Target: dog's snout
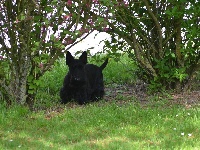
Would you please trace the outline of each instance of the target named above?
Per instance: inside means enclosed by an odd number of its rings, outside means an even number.
[[[74,80],[76,81],[80,81],[81,79],[77,77],[75,77]]]

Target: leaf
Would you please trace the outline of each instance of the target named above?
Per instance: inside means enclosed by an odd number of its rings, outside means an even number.
[[[38,49],[34,47],[30,49],[33,51],[33,52],[37,50]]]
[[[99,23],[100,23],[104,21],[104,18],[100,17],[97,17],[98,24]]]
[[[94,47],[90,47],[90,48],[87,49],[90,50],[94,49]]]
[[[171,53],[172,58],[175,58],[176,57],[174,53]]]
[[[28,78],[28,82],[32,82],[32,81],[34,77],[31,75],[30,75],[26,78]]]
[[[25,16],[23,15],[21,15],[20,18],[20,20],[25,20]]]
[[[30,89],[28,91],[29,94],[33,94],[34,92],[34,90]]]
[[[35,84],[31,83],[29,85],[29,89],[36,89],[37,87]]]
[[[34,80],[33,83],[37,86],[39,86],[41,83],[41,81],[39,80]]]
[[[35,45],[37,48],[39,46],[40,42],[35,42],[34,46]]]

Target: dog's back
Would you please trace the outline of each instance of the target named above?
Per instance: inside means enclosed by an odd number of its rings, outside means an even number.
[[[106,61],[99,67],[95,65],[91,64],[86,64],[85,68],[88,80],[90,85],[91,91],[91,96],[92,94],[91,99],[93,100],[97,100],[103,98],[104,92],[104,88],[103,75],[102,71],[106,66],[108,62],[108,59],[106,59]]]

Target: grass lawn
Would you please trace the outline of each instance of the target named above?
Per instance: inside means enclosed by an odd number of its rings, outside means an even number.
[[[120,106],[114,103],[100,102],[102,104],[97,103],[84,106],[78,106],[74,108],[66,107],[60,107],[52,111],[47,111],[31,112],[25,108],[17,107],[4,111],[6,110],[1,109],[0,120],[0,149],[69,149],[85,150],[92,149],[97,149],[101,150],[114,149],[200,149],[200,109],[196,107],[188,109],[182,107],[176,106],[164,108],[162,107],[147,107],[143,108],[133,103]]]
[[[64,62],[58,62],[55,66],[52,71],[46,73],[41,79],[43,85],[37,90],[37,99],[35,103],[35,107],[37,111],[29,111],[26,107],[18,106],[14,106],[7,108],[0,102],[0,150],[25,150],[29,149],[34,150],[52,149],[59,150],[104,150],[124,150],[159,149],[196,150],[200,149],[200,109],[198,105],[188,108],[176,104],[172,105],[167,105],[167,100],[152,101],[144,106],[137,103],[133,95],[126,96],[124,95],[118,95],[117,99],[114,98],[109,101],[102,101],[81,106],[71,103],[65,106],[58,103],[59,98],[58,93],[67,70]],[[134,64],[130,64],[127,58],[123,56],[122,63],[117,63],[110,61],[104,72],[106,85],[119,84],[127,83],[132,84],[135,80],[135,76],[133,72],[130,68],[134,70]],[[119,99],[122,103],[118,103]]]

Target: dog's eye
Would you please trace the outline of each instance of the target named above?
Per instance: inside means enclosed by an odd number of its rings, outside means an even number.
[[[81,64],[80,66],[79,64],[78,68],[82,68]]]
[[[75,66],[74,67],[74,68],[81,69],[84,67],[81,65],[77,65]]]

